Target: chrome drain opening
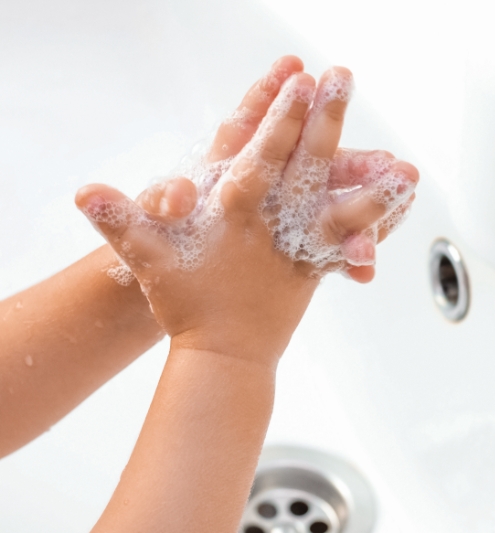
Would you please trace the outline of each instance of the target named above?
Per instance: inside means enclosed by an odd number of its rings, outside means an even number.
[[[430,253],[429,267],[430,269],[430,280],[434,299],[439,309],[446,318],[451,321],[460,321],[465,317],[468,311],[470,302],[469,283],[467,272],[464,263],[460,254],[456,247],[446,239],[439,239],[433,243]]]
[[[240,533],[367,533],[371,531],[375,516],[375,504],[369,486],[359,472],[343,460],[317,451],[292,447],[269,447],[264,450],[260,460],[255,479],[241,525]]]

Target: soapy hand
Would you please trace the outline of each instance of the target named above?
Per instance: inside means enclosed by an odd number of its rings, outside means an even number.
[[[351,73],[341,67],[325,72],[316,89],[314,78],[301,72],[302,64],[296,58],[286,57],[275,64],[270,73],[251,89],[234,115],[223,123],[207,156],[183,173],[190,179],[181,177],[150,188],[135,203],[115,189],[102,185],[91,185],[79,191],[76,202],[137,278],[159,323],[172,337],[173,345],[232,355],[262,362],[275,362],[283,352],[320,279],[327,271],[342,270],[358,281],[368,281],[373,277],[374,246],[398,224],[414,198],[413,191],[418,178],[416,169],[384,152],[355,152],[337,149],[352,82]]]

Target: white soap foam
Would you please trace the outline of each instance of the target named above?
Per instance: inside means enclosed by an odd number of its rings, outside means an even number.
[[[327,102],[339,100],[345,102],[349,102],[351,98],[354,88],[354,82],[351,74],[345,74],[341,72],[334,71],[331,77],[327,78],[318,92],[318,97],[315,103],[317,105],[326,105]]]
[[[273,237],[275,248],[283,252],[294,261],[303,260],[313,264],[322,273],[327,269],[337,270],[346,268],[345,246],[340,243],[347,235],[339,235],[335,244],[329,244],[328,233],[321,222],[322,212],[331,217],[333,204],[355,201],[357,195],[364,195],[385,206],[387,215],[363,233],[373,242],[377,241],[378,229],[394,230],[406,216],[402,204],[411,196],[414,186],[403,172],[395,169],[395,159],[385,152],[376,151],[372,152],[340,150],[333,159],[311,156],[301,141],[292,156],[291,171],[282,177],[280,165],[267,163],[260,158],[272,132],[281,118],[285,117],[295,102],[302,102],[312,106],[306,128],[327,103],[334,100],[348,101],[352,90],[352,78],[335,72],[321,87],[314,102],[314,87],[297,83],[295,75],[287,80],[253,138],[236,158],[231,157],[214,163],[208,162],[206,156],[195,153],[170,177],[185,176],[195,183],[198,193],[198,203],[192,214],[184,219],[171,225],[159,224],[130,202],[108,203],[86,212],[88,217],[98,223],[105,222],[113,229],[123,225],[146,225],[163,235],[174,249],[177,266],[190,271],[200,265],[205,255],[206,239],[213,226],[221,219],[224,212],[219,193],[225,182],[234,180],[242,191],[243,168],[250,172],[255,168],[258,175],[271,184],[268,192],[259,204],[259,214]],[[121,284],[130,284],[133,278],[128,266],[135,263],[130,256],[128,243],[123,242],[120,256],[125,264],[109,269],[108,274]],[[359,253],[353,250],[352,264],[370,264],[369,254]],[[244,120],[249,114],[241,112],[233,120]],[[236,165],[241,160],[248,161],[247,165]]]
[[[119,284],[123,286],[129,286],[132,282],[134,280],[134,276],[130,268],[127,265],[123,264],[118,266],[109,268],[106,272],[109,277],[113,279]]]
[[[257,120],[261,118],[257,113],[247,107],[242,107],[237,109],[228,117],[223,121],[226,124],[237,126],[244,129],[247,123]]]
[[[260,212],[267,226],[274,237],[275,246],[294,260],[302,259],[311,263],[319,269],[325,269],[329,263],[342,262],[342,268],[346,259],[345,251],[340,244],[329,244],[324,226],[318,221],[323,209],[331,218],[332,204],[355,200],[358,195],[366,196],[385,206],[388,216],[369,228],[366,233],[375,243],[379,228],[383,227],[389,230],[395,229],[403,219],[403,212],[398,208],[412,193],[414,186],[403,172],[395,170],[394,159],[384,152],[367,152],[347,150],[340,150],[333,160],[311,156],[301,144],[293,155],[295,162],[294,171],[273,186],[261,204]],[[359,261],[354,257],[352,261],[354,265],[370,264],[369,260]],[[338,220],[334,226],[339,229]]]
[[[126,199],[121,201],[108,201],[94,206],[93,204],[82,210],[88,218],[93,221],[100,224],[104,223],[114,230],[125,225],[138,225],[142,223],[148,223],[148,219],[143,211],[136,207],[134,203],[130,202]]]

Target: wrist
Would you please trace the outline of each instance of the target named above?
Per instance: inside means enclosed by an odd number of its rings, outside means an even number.
[[[267,342],[263,339],[247,332],[242,332],[237,328],[231,329],[223,328],[219,331],[215,331],[214,328],[198,328],[186,330],[171,337],[170,352],[178,354],[202,354],[206,357],[223,358],[237,361],[242,365],[252,366],[254,368],[261,368],[266,372],[275,372],[280,358],[285,348],[274,342]]]
[[[120,266],[117,256],[110,246],[106,244],[96,250],[87,256],[85,260],[90,262],[91,266],[91,270],[94,274],[96,283],[102,295],[102,301],[108,302],[108,310],[112,312],[115,319],[125,325],[130,320],[135,321],[136,319],[146,322],[147,327],[156,331],[156,335],[162,334],[162,337],[166,334],[157,322],[150,308],[149,302],[142,292],[138,282],[135,278],[127,285],[120,284],[113,278],[108,275],[108,270]]]

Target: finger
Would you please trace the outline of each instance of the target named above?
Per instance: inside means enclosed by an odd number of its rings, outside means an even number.
[[[94,184],[82,188],[78,191],[75,201],[78,207],[119,256],[131,269],[134,274],[138,275],[144,267],[146,269],[159,260],[159,251],[163,249],[163,238],[160,230],[164,227],[138,205],[119,191],[106,185]]]
[[[136,201],[144,210],[150,214],[155,215],[168,222],[188,216],[195,208],[197,201],[197,192],[196,187],[192,181],[183,177],[177,177],[152,186],[147,189],[140,194]]]
[[[349,264],[353,266],[373,265],[375,262],[375,240],[371,237],[363,233],[361,234],[351,235],[342,243],[341,248],[344,257]]]
[[[344,67],[334,67],[323,74],[318,85],[314,104],[307,118],[302,137],[302,146],[310,155],[320,158],[332,159],[337,149],[341,134],[345,112],[351,93],[353,82],[352,73]]]
[[[386,206],[376,201],[374,191],[370,188],[361,188],[340,196],[337,202],[326,207],[320,218],[322,226],[323,232],[329,244],[340,244],[348,237],[354,234],[359,234],[380,220],[386,214]]]
[[[396,159],[390,152],[379,150],[368,151],[343,148],[338,148],[332,160],[330,170],[330,174],[327,184],[329,190],[334,190],[352,187],[358,185],[365,185],[372,181],[374,170],[382,166],[391,165]]]
[[[226,210],[236,210],[251,211],[256,210],[261,200],[268,190],[271,183],[281,175],[294,148],[299,138],[306,113],[313,97],[315,81],[309,74],[299,73],[291,77],[286,83],[273,103],[253,138],[244,148],[233,165],[231,176],[226,178],[227,183],[223,184],[222,195],[222,201]]]
[[[306,196],[317,196],[331,177],[332,170],[335,166],[333,159],[337,149],[342,130],[345,112],[352,88],[352,75],[349,70],[343,67],[335,67],[325,72],[319,81],[313,105],[306,119],[300,141],[287,167],[284,177],[285,185],[284,194],[292,195],[292,187],[295,185],[304,192]],[[347,170],[343,164],[337,170]]]
[[[333,272],[340,272],[345,277],[361,283],[369,283],[374,277],[375,273],[375,269],[374,265],[365,265],[359,266],[351,265],[343,261],[331,262],[319,269],[314,268],[308,272],[319,279],[325,274]]]
[[[399,160],[388,164],[385,168],[373,171],[373,179],[367,177],[368,185],[348,192],[341,193],[335,197],[336,203],[329,205],[323,212],[321,218],[325,235],[327,236],[329,243],[336,244],[351,234],[361,232],[375,224],[381,219],[396,209],[410,198],[419,179],[419,173],[413,165]]]
[[[396,192],[401,194],[404,188],[412,184],[415,186],[419,180],[418,170],[412,165],[406,162],[397,160],[391,153],[383,150],[363,151],[344,149],[339,149],[334,157],[330,171],[330,176],[327,184],[330,191],[354,187],[359,185],[363,186],[371,184],[378,186],[382,184],[389,186],[396,185],[397,191],[389,191],[394,197]]]
[[[378,232],[378,237],[377,242],[380,243],[400,226],[406,219],[410,212],[412,204],[416,196],[414,192],[409,199],[394,210],[379,223]]]
[[[237,155],[244,146],[252,137],[283,84],[292,74],[303,70],[303,62],[295,56],[284,56],[274,63],[269,72],[252,86],[244,97],[241,103],[232,116],[225,120],[219,128],[209,153],[208,160],[214,162]]]
[[[76,195],[75,202],[77,206],[103,236],[108,240],[120,240],[125,233],[132,219],[138,219],[139,208],[119,191],[111,187],[101,184],[92,184],[79,189]]]
[[[362,283],[368,283],[372,281],[375,275],[375,266],[351,266],[345,271],[347,276],[357,282]]]

